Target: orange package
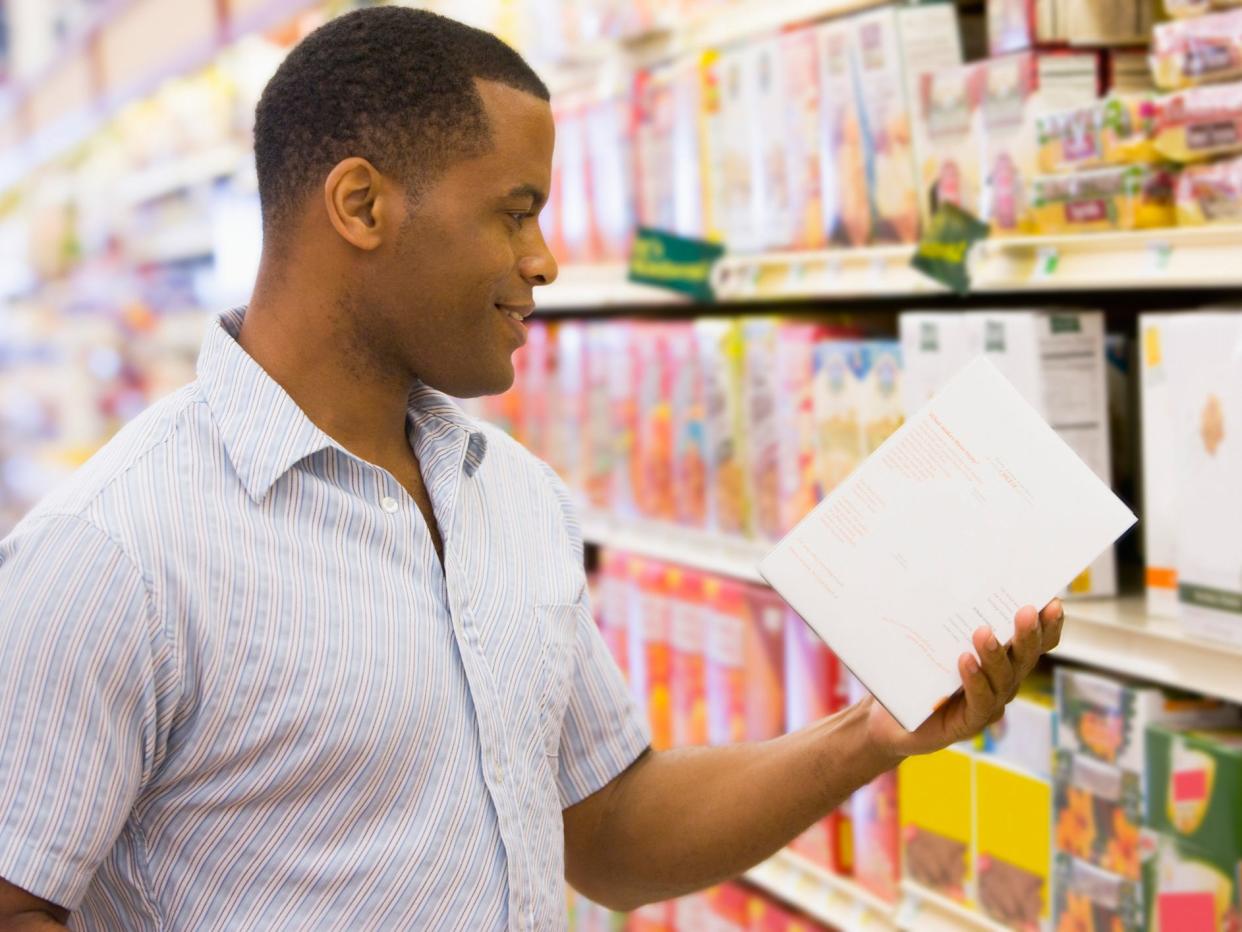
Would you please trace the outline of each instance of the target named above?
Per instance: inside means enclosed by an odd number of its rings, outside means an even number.
[[[706,613],[703,609],[703,577],[698,572],[670,566],[666,573],[666,584],[671,598],[670,621],[670,696],[672,711],[672,742],[675,747],[708,744],[707,691],[706,674]]]
[[[746,740],[764,740],[784,734],[784,635],[787,604],[769,587],[757,585],[745,585],[746,628],[744,634],[744,659],[746,702]]]
[[[654,520],[672,521],[676,512],[673,494],[673,451],[674,445],[672,404],[674,375],[670,358],[669,329],[662,323],[639,323],[633,325],[632,342],[635,361],[633,370],[637,379],[636,417],[637,423],[634,450],[634,499],[638,514]]]
[[[708,707],[708,731],[710,744],[721,745],[743,741],[746,737],[746,705],[745,632],[747,621],[743,583],[707,576],[703,581],[702,596],[706,614],[706,684]]]
[[[638,610],[632,624],[630,642],[632,647],[638,645],[639,649],[630,654],[635,687],[641,691],[651,730],[653,747],[660,750],[672,747],[672,712],[670,692],[670,618],[672,605],[667,586],[666,567],[658,562],[631,559],[631,579],[637,574],[638,588]]]

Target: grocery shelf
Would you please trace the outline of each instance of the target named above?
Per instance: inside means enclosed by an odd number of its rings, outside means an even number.
[[[1176,620],[1148,615],[1141,594],[1116,598],[1072,599],[1066,603],[1067,620],[1056,656],[1101,669],[1236,702],[1242,702],[1242,649],[1186,638]],[[591,543],[746,581],[763,583],[756,567],[772,545],[649,521],[623,519],[591,513],[583,520],[584,538]]]
[[[897,907],[882,900],[849,879],[834,874],[785,848],[744,875],[746,880],[813,917],[845,932],[898,929]]]
[[[902,882],[902,904],[898,914],[898,927],[904,930],[917,930],[921,932],[1006,932],[1010,927],[998,923],[956,901],[909,880]]]
[[[1143,596],[1126,596],[1116,599],[1088,599],[1068,602],[1065,631],[1057,655],[1089,665],[1236,702],[1242,702],[1242,650],[1222,645],[1186,639],[1176,620],[1148,615]]]
[[[622,519],[599,513],[589,513],[583,517],[584,539],[590,543],[729,577],[763,584],[757,565],[770,548],[750,540],[735,538],[649,521]]]
[[[568,264],[560,268],[556,282],[536,292],[535,298],[540,310],[563,310],[600,311],[616,308],[684,305],[689,303],[688,297],[670,290],[628,281],[628,266],[624,263],[601,263],[597,264]]]
[[[971,260],[972,292],[1055,291],[1211,288],[1242,287],[1242,267],[1234,260],[1242,243],[1242,225],[1057,236],[1002,237],[981,242]],[[716,263],[714,290],[719,301],[787,300],[852,297],[898,297],[947,293],[943,287],[910,267],[915,247],[908,245],[728,256]]]
[[[220,144],[185,157],[153,166],[127,176],[121,187],[121,199],[131,205],[147,201],[233,173],[248,155],[250,150],[235,142]]]

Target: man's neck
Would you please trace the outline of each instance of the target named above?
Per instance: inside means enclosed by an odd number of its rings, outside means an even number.
[[[410,457],[405,425],[410,385],[403,380],[384,377],[379,367],[369,365],[356,353],[339,309],[331,303],[316,307],[301,297],[264,287],[261,276],[238,337],[238,344],[282,387],[315,425],[353,454],[369,462],[386,466]]]

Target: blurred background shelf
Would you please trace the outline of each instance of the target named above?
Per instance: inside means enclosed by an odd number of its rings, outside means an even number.
[[[897,917],[898,928],[912,932],[1007,932],[1009,927],[993,921],[981,914],[951,899],[908,880],[902,883],[903,901]]]
[[[846,932],[873,930],[884,932],[898,929],[896,907],[875,896],[848,878],[841,877],[814,864],[786,848],[745,874],[745,879],[811,916]]]
[[[688,298],[673,291],[629,281],[626,263],[601,263],[597,264],[568,264],[561,267],[554,283],[536,292],[535,299],[541,311],[571,310],[585,312],[637,307],[670,306],[684,306],[689,304]]]

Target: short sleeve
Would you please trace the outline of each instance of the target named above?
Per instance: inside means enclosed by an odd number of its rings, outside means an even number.
[[[5,659],[0,685],[0,877],[68,910],[78,907],[96,871],[122,831],[138,792],[157,762],[157,671],[163,651],[153,640],[155,613],[141,573],[107,534],[79,517],[56,515],[26,520],[0,547],[0,651]]]
[[[588,595],[584,592],[578,618],[575,664],[561,735],[559,758],[558,787],[563,808],[575,804],[603,787],[635,761],[651,743],[648,725],[633,698],[592,617]]]
[[[633,698],[593,619],[589,596],[584,586],[580,599],[574,645],[574,666],[568,702],[562,726],[559,756],[558,788],[563,808],[567,808],[599,790],[628,767],[649,747],[651,739],[647,722]],[[558,498],[566,532],[576,559],[582,561],[584,550],[580,526],[566,486],[549,466],[541,464]]]

